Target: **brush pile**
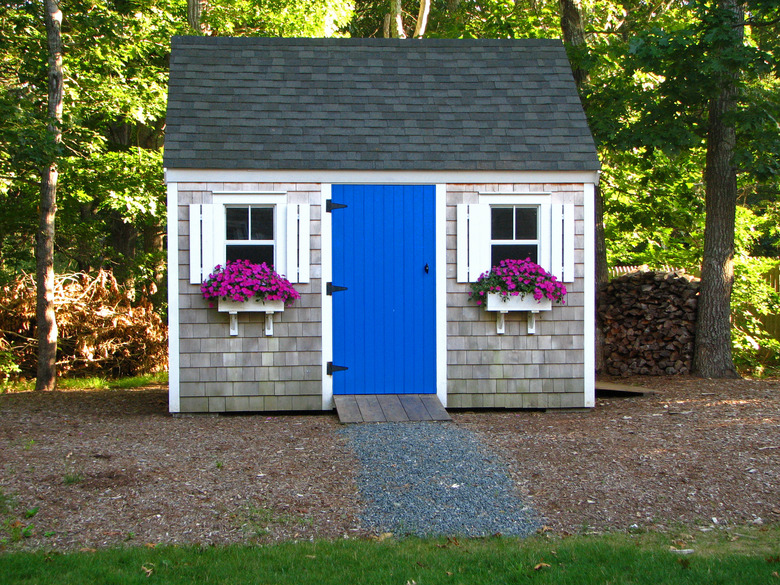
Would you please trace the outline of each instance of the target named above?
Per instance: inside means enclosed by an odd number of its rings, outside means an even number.
[[[600,288],[598,298],[598,313],[604,337],[605,373],[614,376],[645,375],[669,375],[690,373],[693,355],[698,287],[698,280],[682,271],[668,272],[637,271],[618,277]]]
[[[131,290],[120,286],[110,272],[100,271],[94,274],[57,275],[55,285],[54,300],[58,331],[58,373],[77,376],[98,375],[109,377],[129,376],[166,370],[167,366],[167,327],[144,294],[135,299]],[[36,289],[34,276],[23,274],[7,285],[0,287],[0,353],[16,365],[21,376],[30,378],[36,375],[37,354],[36,311]],[[8,368],[0,368],[0,377],[9,374]]]

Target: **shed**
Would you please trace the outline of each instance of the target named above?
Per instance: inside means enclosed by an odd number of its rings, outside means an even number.
[[[432,394],[449,408],[562,408],[594,406],[594,193],[600,166],[564,49],[559,40],[457,40],[289,39],[175,37],[172,46],[164,167],[168,193],[170,368],[170,412],[329,411],[337,395]],[[531,257],[568,286],[567,303],[537,312],[489,312],[469,300],[470,285],[498,259],[513,254]],[[202,298],[199,286],[217,264],[241,256],[270,262],[293,283],[302,297],[282,312],[222,312]]]

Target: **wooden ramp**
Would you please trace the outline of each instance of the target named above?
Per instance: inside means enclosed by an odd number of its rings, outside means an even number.
[[[382,395],[339,395],[334,397],[335,406],[341,423],[388,422],[431,421],[450,421],[451,419],[435,394],[408,394],[396,395],[384,394]]]

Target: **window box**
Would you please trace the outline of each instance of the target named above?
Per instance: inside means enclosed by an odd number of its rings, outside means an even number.
[[[272,314],[278,312],[283,312],[285,307],[283,300],[268,300],[250,299],[246,301],[236,301],[221,299],[218,299],[218,311],[230,313],[247,312],[262,312],[268,314]]]
[[[539,301],[535,300],[532,295],[519,296],[510,296],[505,300],[498,294],[488,294],[486,310],[504,313],[510,311],[530,311],[535,312],[544,311],[548,311],[552,309],[552,300],[544,298]]]

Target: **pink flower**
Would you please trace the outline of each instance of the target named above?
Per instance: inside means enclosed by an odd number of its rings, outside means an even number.
[[[223,298],[240,302],[244,302],[254,297],[261,299],[276,300],[283,300],[287,305],[301,297],[288,280],[275,272],[264,263],[257,265],[245,260],[228,261],[224,267],[218,265],[201,286],[202,296],[206,299]]]

